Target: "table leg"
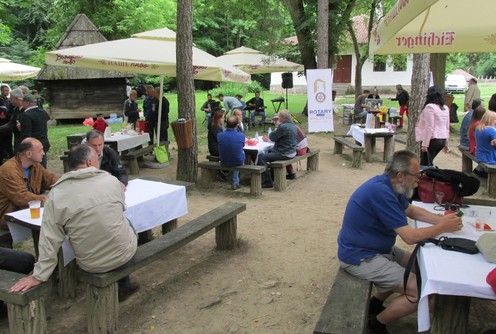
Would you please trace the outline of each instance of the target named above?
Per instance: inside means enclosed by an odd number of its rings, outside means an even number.
[[[394,152],[395,144],[394,136],[387,136],[389,137],[384,137],[384,150],[383,161],[386,162],[387,162]]]
[[[75,260],[73,260],[66,266],[64,266],[64,258],[62,249],[59,250],[58,257],[58,293],[61,298],[76,298],[76,292],[77,282],[76,273],[77,266]]]
[[[371,137],[369,136],[365,136],[364,140],[365,152],[365,160],[366,162],[370,162],[371,161],[372,153],[372,144]]]
[[[165,234],[177,228],[177,219],[175,219],[163,224],[162,225],[162,234]]]
[[[36,259],[40,258],[39,257],[39,248],[38,250],[39,240],[40,232],[41,231],[32,229],[32,235],[34,247],[35,255]]]
[[[371,140],[371,152],[374,153],[376,152],[376,137],[372,137],[370,138]]]
[[[436,295],[434,303],[433,318],[431,329],[431,334],[461,334],[468,333],[468,318],[471,298],[469,297],[443,295]]]

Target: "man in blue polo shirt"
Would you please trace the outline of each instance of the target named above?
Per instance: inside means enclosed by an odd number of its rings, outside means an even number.
[[[233,115],[228,118],[226,126],[227,126],[226,131],[218,133],[217,138],[218,139],[219,155],[220,164],[226,167],[230,167],[243,165],[245,160],[245,154],[243,150],[245,142],[245,136],[243,133],[236,130],[238,123],[238,118]],[[231,173],[231,185],[233,190],[236,190],[240,188],[239,171],[232,170]]]
[[[394,153],[387,165],[384,174],[376,176],[364,183],[351,195],[345,211],[342,227],[338,237],[338,256],[342,268],[352,275],[373,282],[376,287],[377,292],[370,302],[369,313],[369,327],[372,333],[389,333],[384,325],[416,311],[418,305],[407,300],[417,300],[417,286],[415,274],[410,274],[405,296],[403,285],[404,268],[411,253],[394,246],[398,234],[405,243],[412,245],[426,238],[432,238],[446,232],[460,231],[462,227],[461,219],[454,214],[446,215],[437,215],[410,204],[409,200],[420,176],[420,167],[417,155],[409,150],[403,150]],[[407,217],[432,224],[433,226],[421,229],[414,229],[408,225]],[[389,303],[386,309],[383,305],[383,301],[395,292],[400,294]]]

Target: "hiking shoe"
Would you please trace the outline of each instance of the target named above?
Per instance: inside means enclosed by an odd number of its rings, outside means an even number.
[[[288,180],[292,180],[296,179],[296,173],[290,173],[286,175],[286,179]]]
[[[368,321],[368,326],[370,330],[370,333],[375,334],[390,334],[385,325],[379,322],[376,318],[377,317],[374,317]]]
[[[235,185],[237,184],[233,184],[231,187],[232,190],[237,190],[241,188],[241,186],[239,184]]]
[[[119,288],[118,294],[118,298],[119,302],[122,302],[126,300],[133,294],[139,290],[140,286],[138,282],[131,282],[129,287],[125,288]]]
[[[375,297],[372,297],[369,302],[369,308],[368,315],[370,319],[374,318],[384,310],[385,310],[385,307],[383,306],[383,302]]]
[[[262,184],[262,188],[273,188],[273,183],[271,182],[266,182]]]

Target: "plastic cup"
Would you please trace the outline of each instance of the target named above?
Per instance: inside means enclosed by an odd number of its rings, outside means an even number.
[[[478,208],[476,213],[477,215],[475,223],[475,227],[477,231],[484,231],[484,227],[491,214],[491,210],[488,208]]]
[[[40,218],[40,213],[41,201],[35,200],[28,202],[29,206],[31,219],[36,219]]]

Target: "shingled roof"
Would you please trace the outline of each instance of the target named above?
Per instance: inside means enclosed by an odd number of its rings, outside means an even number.
[[[73,21],[68,27],[56,46],[57,50],[62,49],[90,44],[98,43],[107,41],[107,39],[99,32],[97,28],[89,19],[85,14],[78,14]],[[133,77],[135,74],[113,71],[66,67],[50,65],[45,65],[39,73],[36,80],[69,80],[90,79],[113,78],[120,78]]]

